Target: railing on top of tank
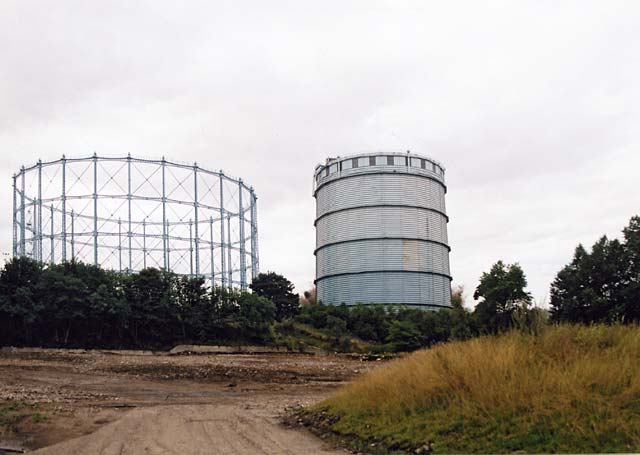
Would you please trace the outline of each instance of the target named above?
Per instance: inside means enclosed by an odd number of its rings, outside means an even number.
[[[314,193],[319,185],[331,177],[332,180],[341,176],[344,171],[363,168],[391,166],[395,168],[405,168],[425,171],[426,173],[436,176],[440,181],[444,180],[445,168],[439,163],[433,159],[407,153],[370,153],[351,156],[329,159],[327,163],[317,165],[314,175],[313,191]]]

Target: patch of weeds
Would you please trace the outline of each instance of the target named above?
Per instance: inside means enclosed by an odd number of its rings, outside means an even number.
[[[48,416],[40,412],[35,412],[31,417],[31,421],[34,423],[41,423],[45,422],[49,420]]]
[[[6,430],[24,421],[29,420],[34,423],[41,423],[47,421],[48,417],[38,404],[29,404],[23,401],[8,401],[6,402],[0,403],[0,429]]]

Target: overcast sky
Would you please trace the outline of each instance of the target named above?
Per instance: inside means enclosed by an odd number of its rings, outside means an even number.
[[[314,275],[314,200],[311,194],[313,167],[327,157],[376,150],[414,151],[442,162],[447,170],[451,270],[456,284],[466,286],[468,306],[479,276],[498,260],[521,263],[528,277],[530,290],[538,301],[544,301],[555,273],[570,260],[577,242],[590,245],[601,235],[617,236],[633,214],[640,214],[640,1],[369,1],[172,1],[0,0],[0,166],[1,196],[0,251],[11,252],[11,174],[21,166],[43,159],[98,154],[176,158],[244,178],[258,193],[261,267],[284,274],[302,291],[312,286]]]

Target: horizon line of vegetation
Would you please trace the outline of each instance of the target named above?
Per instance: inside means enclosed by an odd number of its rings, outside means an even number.
[[[603,323],[640,321],[640,216],[634,216],[623,230],[623,240],[610,240],[604,235],[589,251],[579,244],[571,262],[558,273],[551,286],[550,311],[533,306],[524,271],[519,264],[509,264],[499,261],[483,274],[473,296],[478,303],[472,311],[465,308],[462,288],[455,289],[452,295],[452,308],[432,311],[400,306],[371,305],[333,306],[316,302],[313,290],[305,293],[306,305],[302,305],[289,280],[275,272],[261,273],[252,283],[250,292],[206,286],[204,277],[179,276],[171,272],[151,268],[135,273],[121,273],[78,262],[44,264],[25,257],[12,258],[0,271],[0,345],[69,347],[162,348],[184,343],[221,344],[253,343],[283,345],[295,350],[313,346],[335,351],[408,351],[452,340],[462,340],[519,327],[534,331],[548,319],[553,322]]]

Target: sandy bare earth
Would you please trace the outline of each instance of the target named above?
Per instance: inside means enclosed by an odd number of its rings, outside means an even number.
[[[0,402],[11,400],[31,404],[45,419],[26,418],[0,430],[0,447],[21,448],[40,455],[96,454],[345,454],[307,432],[286,427],[279,422],[288,408],[318,402],[342,383],[376,365],[348,357],[295,354],[225,355],[174,356],[143,353],[50,350],[2,349],[0,353]]]
[[[34,453],[43,455],[66,454],[101,454],[105,455],[128,454],[301,454],[309,453],[328,454],[345,453],[325,446],[308,434],[284,428],[277,423],[277,415],[268,403],[261,403],[254,408],[241,406],[237,404],[219,405],[212,404],[159,406],[133,410],[127,413],[120,419],[90,434],[38,450]]]

